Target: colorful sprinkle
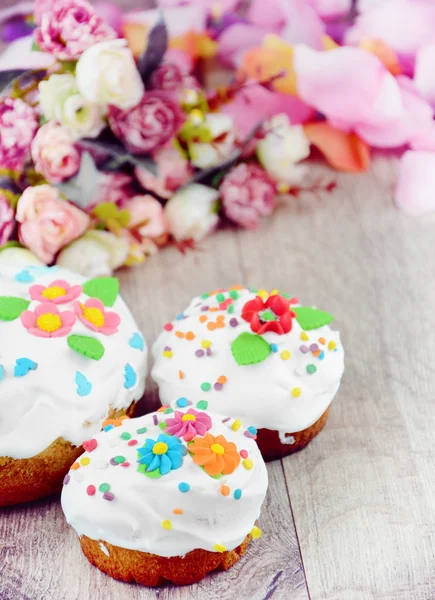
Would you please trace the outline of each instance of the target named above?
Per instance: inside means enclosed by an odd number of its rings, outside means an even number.
[[[253,539],[257,539],[261,537],[262,533],[261,529],[256,526],[254,526],[250,533],[250,534]]]
[[[180,380],[184,379],[184,372],[181,370],[179,370],[178,373],[179,379],[182,379]]]
[[[208,319],[207,315],[202,315],[199,317],[199,321],[202,323],[206,322]]]
[[[208,402],[204,400],[200,400],[196,405],[196,408],[198,408],[202,410],[206,410],[208,407]]]
[[[252,460],[248,458],[244,460],[243,461],[242,463],[245,468],[245,469],[250,470],[252,469],[254,465]]]
[[[156,427],[157,426],[159,422],[157,417],[154,413],[153,418],[153,423]]]
[[[300,339],[304,341],[308,341],[309,339],[308,334],[307,336],[306,332],[302,332],[300,335]]]
[[[200,387],[201,387],[201,390],[207,392],[205,391],[209,391],[211,388],[211,384],[207,382],[203,382]]]
[[[322,350],[319,355],[319,357],[318,355],[319,360],[323,360],[325,356],[325,354],[323,350]]]
[[[80,463],[82,466],[86,466],[90,464],[91,461],[90,458],[86,457],[84,457],[80,459]]]
[[[103,427],[103,429],[104,432],[107,432],[113,429],[114,429],[114,425],[112,424],[110,424]]]
[[[283,360],[286,360],[290,359],[291,355],[291,353],[287,350],[283,350],[280,354],[280,355]]]
[[[239,298],[239,294],[237,290],[233,290],[229,292],[229,296],[234,300],[237,300]]]
[[[213,547],[213,550],[217,552],[224,552],[226,551],[226,547],[223,545],[219,544],[215,544]]]
[[[230,494],[230,488],[226,485],[222,485],[220,489],[220,493],[224,496],[229,496]]]
[[[126,460],[126,458],[124,456],[120,455],[114,457],[114,461],[118,464],[124,463]]]
[[[234,304],[230,304],[227,309],[227,312],[230,314],[234,313],[235,309]]]
[[[216,300],[219,302],[223,302],[225,299],[225,295],[221,293],[220,293],[216,295]]]
[[[277,344],[272,343],[270,346],[272,352],[276,353],[277,351],[278,353],[278,349],[279,349]]]
[[[306,369],[307,373],[312,374],[313,374],[317,371],[317,367],[316,366],[312,364],[308,364],[306,367]]]
[[[240,456],[245,459],[246,458],[248,457],[248,453],[247,450],[243,449],[240,452]]]
[[[70,481],[70,475],[69,474],[65,475],[65,476],[63,480],[63,485],[68,485],[68,484]]]
[[[172,323],[166,323],[164,326],[164,330],[169,331],[167,332],[172,331],[173,327]]]
[[[318,348],[318,344],[314,343],[309,346],[309,350],[312,352],[314,352],[318,351],[319,347]]]
[[[328,344],[328,349],[332,351],[336,349],[337,345],[335,341],[330,341]]]
[[[171,521],[166,519],[167,520],[163,520],[161,524],[163,529],[168,530],[168,531],[172,529],[172,525]]]
[[[229,324],[230,326],[234,328],[234,327],[238,326],[238,322],[237,318],[234,317],[230,319]]]
[[[212,322],[210,322],[207,324],[207,328],[211,331],[215,330],[217,327],[216,323]]]
[[[216,382],[213,387],[217,391],[221,391],[223,388],[223,384],[222,384],[218,382]]]
[[[306,353],[310,350],[309,349],[306,345],[301,345],[300,347],[300,351],[305,354]]]
[[[85,451],[91,452],[97,448],[98,444],[97,440],[93,438],[89,440],[87,440],[82,444]]]
[[[319,343],[323,345],[327,344],[326,343],[326,342],[325,338],[321,337],[318,340]]]
[[[257,433],[257,428],[253,426],[250,426],[246,429],[254,435],[258,434]]]
[[[76,470],[80,468],[80,464],[76,462],[72,465],[71,465],[70,469],[72,470]]]
[[[178,338],[183,339],[184,339],[185,335],[184,333],[180,331],[176,331],[175,334]]]
[[[221,384],[225,384],[227,381],[227,377],[222,375],[223,376],[220,376],[217,380],[217,382]]]
[[[127,441],[131,439],[132,436],[131,435],[129,432],[123,432],[120,436],[122,440],[127,440]]]
[[[176,320],[180,320],[184,319],[184,315],[185,314],[181,313],[180,314],[176,316]]]
[[[176,401],[176,405],[181,408],[183,408],[187,406],[188,405],[188,401],[187,398],[181,397]]]
[[[301,389],[297,387],[296,387],[292,389],[292,395],[295,399],[296,398],[300,397],[301,393]]]
[[[162,352],[162,355],[167,358],[171,358],[173,356],[173,352],[170,350],[166,350]]]
[[[193,341],[191,340],[195,339],[195,335],[192,331],[188,331],[185,336],[188,341]]]
[[[126,462],[121,463],[121,467],[122,467],[126,468],[130,466],[130,463],[126,461]]]
[[[204,340],[200,342],[202,343],[201,344],[202,348],[206,349],[210,347],[211,345],[211,341],[209,340]]]
[[[132,439],[128,441],[128,446],[134,446],[138,444],[138,441],[136,439]]]
[[[144,350],[144,340],[140,334],[136,332],[132,335],[132,336],[129,341],[129,346],[135,349],[142,351]]]
[[[235,490],[233,495],[236,500],[239,500],[242,496],[242,490],[238,488],[238,489]]]
[[[182,510],[184,509],[178,508],[174,508],[173,510],[173,514],[180,515],[182,515],[184,511]]]
[[[86,489],[86,493],[90,496],[91,496],[95,495],[96,491],[96,489],[94,485],[89,485]]]
[[[103,494],[103,498],[106,500],[111,501],[113,501],[115,497],[113,493],[108,491]]]
[[[128,363],[125,366],[124,371],[124,375],[125,379],[124,384],[125,389],[129,390],[135,386],[137,381],[137,376],[135,371],[132,366]]]
[[[106,483],[102,483],[99,487],[99,491],[104,493],[109,491],[110,489],[110,484]]]
[[[231,427],[233,431],[238,431],[242,425],[242,422],[238,419],[236,419],[233,423]]]
[[[198,357],[203,357],[205,353],[204,350],[200,349],[199,349],[195,351],[195,355]]]
[[[147,427],[143,427],[136,430],[137,435],[138,434],[142,434],[146,433],[147,429]]]
[[[178,485],[178,488],[180,492],[185,493],[189,491],[190,490],[190,486],[188,483],[184,482],[180,482]]]

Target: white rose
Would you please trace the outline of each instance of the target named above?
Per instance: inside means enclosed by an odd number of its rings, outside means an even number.
[[[189,143],[189,151],[191,159],[191,163],[196,167],[202,169],[210,168],[219,164],[229,157],[234,149],[235,136],[233,119],[227,115],[210,113],[207,116],[202,126],[208,129],[213,139],[210,143],[200,142]]]
[[[265,124],[266,136],[258,142],[257,149],[257,156],[259,161],[269,174],[273,178],[278,182],[293,185],[299,184],[302,180],[306,173],[306,166],[294,166],[300,161],[308,157],[310,152],[310,144],[301,125],[292,126],[287,116],[283,114],[274,117]]]
[[[105,126],[104,115],[103,109],[97,105],[89,102],[79,93],[75,77],[70,74],[54,74],[46,81],[39,83],[39,100],[42,111],[46,119],[50,120],[54,119],[64,126],[68,128],[75,140],[85,137],[97,137]]]
[[[218,204],[219,192],[206,186],[199,184],[191,184],[177,192],[167,203],[164,209],[166,222],[168,229],[177,241],[192,239],[197,241],[205,237],[217,224],[219,219],[218,214]]]
[[[5,266],[27,267],[28,266],[42,266],[43,264],[33,253],[28,250],[24,248],[14,247],[6,247],[5,249],[0,251],[0,267]]]
[[[127,47],[125,39],[116,39],[95,44],[86,50],[79,59],[76,70],[77,83],[80,93],[90,102],[105,105],[112,105],[124,110],[136,106],[142,98],[144,91],[144,86],[138,71],[131,50]]]
[[[61,251],[57,259],[56,264],[60,266],[89,277],[106,276],[110,276],[114,270],[125,264],[129,251],[129,246],[127,241],[109,232],[103,231],[88,231],[79,239],[75,241]]]

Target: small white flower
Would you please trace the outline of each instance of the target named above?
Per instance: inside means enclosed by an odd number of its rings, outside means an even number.
[[[192,163],[196,168],[205,169],[215,166],[219,164],[229,157],[234,148],[235,136],[233,119],[227,115],[211,113],[207,115],[202,125],[203,128],[207,128],[213,138],[211,142],[193,142],[189,144],[189,151]]]
[[[88,277],[107,276],[111,275],[113,271],[123,265],[127,258],[129,250],[128,242],[122,238],[120,238],[109,232],[103,231],[88,231],[83,237],[75,241],[61,251],[55,264]]]
[[[85,137],[97,137],[105,126],[104,115],[104,110],[98,105],[88,102],[79,92],[76,80],[74,76],[70,74],[54,74],[46,81],[40,82],[39,87],[40,96],[39,100],[42,111],[47,120],[55,120],[64,126],[68,128],[75,140]]]
[[[304,132],[303,127],[299,125],[292,126],[287,116],[283,114],[275,116],[265,124],[266,136],[258,142],[257,149],[257,156],[259,161],[269,174],[273,178],[278,182],[290,185],[295,185],[300,183],[306,173],[306,166],[296,166],[296,163],[308,157],[310,152],[310,143]]]
[[[118,39],[95,44],[85,51],[79,59],[76,70],[77,83],[81,95],[90,102],[102,105],[112,105],[124,110],[132,108],[138,104],[144,94],[144,86],[138,71],[131,51],[127,46],[126,40]]]
[[[164,210],[168,229],[177,241],[192,239],[197,241],[203,238],[217,225],[219,218],[217,213],[219,193],[218,191],[200,184],[191,184],[177,192],[167,203]]]

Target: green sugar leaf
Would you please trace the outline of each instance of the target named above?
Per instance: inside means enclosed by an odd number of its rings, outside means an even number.
[[[326,325],[333,321],[333,316],[328,313],[314,308],[308,307],[297,307],[292,309],[296,314],[296,319],[302,329],[307,331],[321,328],[321,327]]]
[[[113,307],[119,292],[119,282],[117,278],[109,277],[102,277],[89,280],[83,286],[83,292],[89,296],[101,300],[106,307]]]
[[[29,307],[30,301],[18,297],[0,296],[0,320],[5,321],[12,321],[16,319]]]
[[[266,359],[271,352],[270,344],[267,343],[261,336],[245,332],[238,336],[231,344],[231,350],[234,358],[237,363],[242,366],[260,363]]]
[[[71,349],[76,352],[88,358],[99,361],[103,357],[105,350],[103,344],[98,340],[92,337],[75,335],[70,335],[67,339],[68,344]]]

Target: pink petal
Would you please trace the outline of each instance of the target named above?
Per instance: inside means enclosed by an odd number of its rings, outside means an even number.
[[[305,102],[324,114],[333,126],[349,131],[361,125],[376,126],[384,125],[389,122],[396,122],[404,113],[404,109],[400,89],[395,79],[388,71],[378,58],[364,50],[356,48],[342,47],[325,52],[318,52],[300,44],[294,48],[294,67],[297,78],[298,95]]]
[[[380,2],[372,2],[365,7],[363,13],[356,19],[355,23],[349,30],[346,36],[346,44],[357,44],[362,38],[367,37],[381,39],[397,52],[403,69],[405,73],[412,73],[414,68],[415,56],[420,47],[434,40],[435,22],[435,2],[431,0],[384,0]]]
[[[435,42],[419,48],[416,58],[414,81],[415,85],[425,99],[435,108]]]
[[[55,315],[60,313],[57,307],[54,303],[50,302],[43,302],[35,308],[35,313],[37,317],[48,313],[55,314]]]
[[[290,44],[306,44],[311,47],[319,50],[323,49],[323,36],[325,33],[325,26],[315,11],[306,0],[285,0],[282,4],[286,10],[286,22],[285,27],[281,30],[280,35],[284,40]]]
[[[76,320],[76,316],[74,312],[70,311],[65,311],[61,313],[60,313],[62,324],[63,326],[70,327],[74,324]]]
[[[102,328],[99,328],[89,321],[87,320],[83,317],[83,314],[79,314],[78,317],[79,319],[85,326],[93,331],[98,332],[102,332]]]
[[[41,301],[43,297],[41,295],[45,288],[44,286],[35,284],[29,288],[29,292],[30,296],[33,300]]]
[[[268,0],[268,3],[263,0],[252,0],[247,13],[247,19],[252,23],[263,27],[271,32],[279,32],[284,26],[286,24],[287,16],[283,3],[278,0]]]
[[[33,335],[37,337],[48,338],[50,337],[50,334],[38,328],[31,328],[27,331]]]
[[[85,301],[85,307],[96,308],[104,312],[104,305],[102,301],[96,298],[91,298]]]
[[[233,101],[227,104],[223,105],[221,111],[233,117],[235,122],[239,139],[243,141],[258,124],[274,115],[284,113],[288,116],[292,124],[298,124],[303,123],[309,120],[313,117],[315,111],[296,97],[267,90],[263,86],[255,84],[248,84],[243,90],[238,93]]]
[[[63,280],[55,280],[48,286],[46,287],[53,287],[55,286],[60,287],[66,290],[66,291],[71,287],[69,283],[67,281]]]
[[[62,337],[66,335],[71,331],[71,327],[69,326],[65,326],[58,329],[58,330],[51,333],[51,337],[54,338],[58,337]]]
[[[218,51],[219,59],[226,65],[231,67],[238,66],[244,53],[250,48],[261,46],[263,40],[268,31],[265,27],[243,23],[237,23],[226,28],[223,33],[219,36],[219,44]]]
[[[168,29],[169,37],[172,38],[180,36],[190,31],[202,32],[206,29],[207,11],[205,7],[191,5],[182,6],[175,6],[165,9],[165,22]],[[147,25],[152,27],[158,20],[160,16],[159,8],[150,10],[134,11],[125,14],[123,24],[136,23]]]
[[[352,6],[352,0],[310,0],[310,4],[316,11],[322,19],[328,19],[335,18],[341,16],[347,15],[350,11]]]
[[[435,152],[413,151],[407,151],[403,156],[401,160],[398,180],[395,192],[395,202],[400,209],[409,214],[416,216],[423,215],[430,212],[435,211]]]
[[[20,316],[22,324],[23,324],[25,328],[29,329],[35,327],[37,319],[35,313],[31,311],[24,311]]]
[[[105,312],[105,323],[104,328],[116,329],[120,324],[121,320],[120,316],[117,313],[113,312]]]
[[[54,59],[50,54],[32,50],[33,39],[33,35],[21,38],[7,45],[5,49],[0,56],[0,71],[4,71],[16,69],[44,69],[54,64]]]
[[[77,301],[73,303],[73,307],[74,311],[78,317],[82,319],[83,317],[83,312],[82,307],[80,302]]]

